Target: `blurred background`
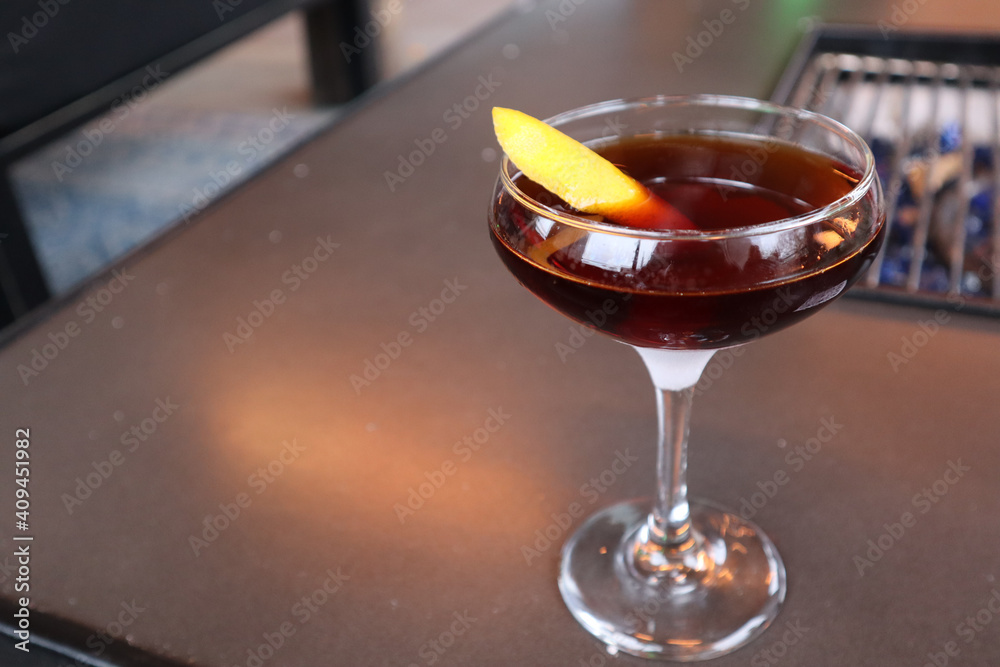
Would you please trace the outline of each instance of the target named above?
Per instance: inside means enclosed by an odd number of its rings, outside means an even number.
[[[7,335],[10,323],[48,301],[71,293],[105,268],[166,231],[191,222],[210,204],[335,121],[361,91],[398,79],[514,6],[533,7],[533,0],[187,0],[145,4],[130,0],[5,0],[0,3],[0,185],[0,335]],[[992,269],[1000,239],[992,220],[1000,217],[993,193],[997,187],[992,96],[998,88],[994,37],[978,48],[963,39],[899,39],[907,30],[940,24],[971,31],[989,23],[993,10],[985,3],[970,3],[955,13],[948,2],[869,2],[855,18],[870,24],[869,40],[828,34],[823,53],[803,72],[798,98],[785,100],[841,119],[865,134],[878,156],[882,181],[899,195],[887,248],[866,285],[937,298],[960,291],[979,300],[969,306],[1000,313],[1000,273]],[[766,49],[785,58],[807,30],[821,23],[819,0],[782,0],[762,6]],[[740,0],[678,0],[661,7],[704,28],[721,7],[750,6]],[[699,57],[694,35],[656,34]],[[562,0],[558,11],[574,12],[583,0]],[[963,129],[967,115],[979,124],[981,136]],[[292,164],[294,177],[307,178],[309,166]],[[546,10],[554,41],[566,36],[552,24]],[[721,85],[718,79],[699,83],[701,90]],[[836,23],[835,4],[822,10]],[[643,28],[657,32],[666,26],[645,23]],[[662,6],[651,0],[640,11]]]
[[[176,224],[190,221],[209,203],[331,123],[342,110],[343,104],[318,104],[311,80],[307,26],[304,11],[292,10],[166,80],[147,79],[142,89],[81,126],[77,125],[5,165],[13,192],[52,296],[65,294],[102,268]],[[370,45],[358,31],[334,45],[347,62],[363,55],[372,71],[372,83],[391,81],[426,61],[507,9],[516,0],[377,0],[357,11],[362,17],[352,28],[382,16]],[[58,32],[78,19],[72,5],[53,4],[48,17],[38,14],[41,5],[17,1],[0,10],[7,42],[0,60],[0,87],[18,85],[17,76],[59,38]],[[203,17],[212,29],[252,3],[220,0],[201,3],[207,12],[220,15]],[[101,57],[93,49],[78,55],[82,68]],[[36,91],[49,74],[19,83],[26,90]],[[159,34],[147,25],[135,28],[153,40]],[[8,97],[13,101],[28,98],[28,93]],[[17,102],[8,108],[7,116],[19,110]]]

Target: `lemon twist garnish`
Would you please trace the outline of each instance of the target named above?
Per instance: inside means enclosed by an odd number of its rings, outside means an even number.
[[[510,158],[525,175],[581,212],[601,215],[626,226],[663,229],[696,229],[692,222],[675,208],[651,192],[644,186],[588,147],[545,123],[519,111],[494,106],[493,111],[494,128],[499,143]]]

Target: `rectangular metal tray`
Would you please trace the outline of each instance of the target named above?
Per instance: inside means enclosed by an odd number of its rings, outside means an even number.
[[[774,101],[816,111],[841,121],[866,138],[872,148],[887,200],[887,237],[882,251],[866,277],[849,293],[861,296],[1000,316],[1000,94],[1000,36],[900,32],[888,26],[875,27],[819,25],[803,41],[771,97]]]

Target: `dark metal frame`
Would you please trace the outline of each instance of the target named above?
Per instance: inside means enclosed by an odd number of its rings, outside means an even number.
[[[958,66],[979,66],[1000,67],[1000,38],[995,34],[980,34],[897,30],[890,26],[881,27],[829,24],[819,24],[805,35],[779,81],[771,99],[782,104],[808,104],[795,98],[798,89],[810,72],[811,65],[819,54],[843,54],[887,60],[916,61],[954,64]],[[905,288],[880,284],[877,273],[870,272],[868,278],[850,290],[849,296],[931,308],[963,311],[1000,317],[1000,298],[995,292],[992,298],[975,297],[962,293],[953,285],[950,293],[922,291],[911,279]],[[993,149],[1000,156],[1000,142]],[[882,255],[874,267],[876,272]]]
[[[156,60],[157,64],[171,76],[287,13],[294,10],[304,10],[307,23],[310,68],[315,100],[321,104],[336,104],[348,101],[373,84],[377,76],[374,49],[365,49],[347,62],[340,50],[340,42],[350,42],[354,28],[363,24],[368,5],[367,0],[274,0],[230,21]],[[149,62],[141,67],[14,132],[0,138],[0,327],[5,326],[46,302],[51,295],[11,184],[10,169],[14,162],[77,126],[107,111],[112,103],[124,93],[141,84]]]

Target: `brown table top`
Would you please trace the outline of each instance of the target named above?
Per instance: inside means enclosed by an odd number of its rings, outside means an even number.
[[[493,254],[484,215],[498,166],[487,107],[498,103],[543,116],[596,100],[661,93],[719,92],[767,97],[799,37],[805,15],[872,23],[891,19],[894,3],[563,1],[524,7],[401,84],[371,95],[337,126],[204,213],[195,223],[120,267],[124,288],[108,274],[0,351],[1,535],[12,552],[14,429],[31,428],[32,605],[92,628],[119,630],[138,648],[207,667],[306,665],[601,665],[607,655],[565,610],[555,584],[561,534],[551,547],[538,538],[573,501],[591,508],[653,491],[654,396],[639,358],[625,347],[595,337],[562,360],[555,346],[570,339],[570,324],[520,288]],[[961,665],[1000,665],[1000,621],[984,623],[992,595],[1000,597],[999,449],[1000,322],[956,313],[930,337],[917,335],[931,311],[844,300],[792,329],[762,340],[711,373],[695,405],[689,482],[693,493],[737,510],[781,470],[790,477],[753,517],[775,541],[788,566],[788,599],[776,625],[757,641],[713,664],[917,665],[950,648]],[[905,27],[1000,28],[997,13],[969,2],[916,5]],[[672,55],[726,7],[738,18],[681,73]],[[626,450],[639,460],[596,494],[592,483]],[[837,433],[814,454],[795,454],[827,424]],[[21,377],[35,349],[54,357],[37,376]],[[895,369],[888,355],[902,353],[905,341],[926,343]],[[4,570],[0,592],[11,599],[15,580]],[[424,146],[411,172],[399,165]],[[908,511],[915,521],[901,532],[895,525]],[[644,664],[621,655],[618,664]]]

